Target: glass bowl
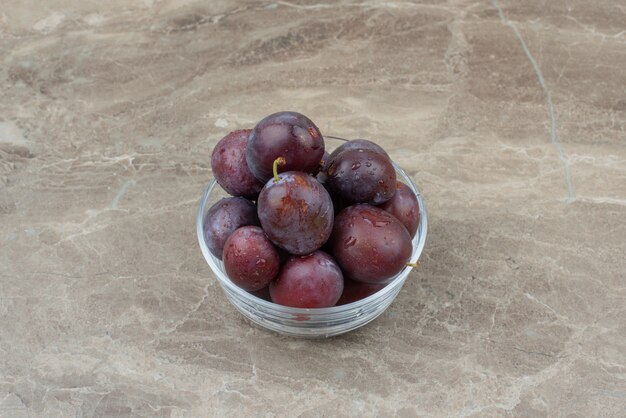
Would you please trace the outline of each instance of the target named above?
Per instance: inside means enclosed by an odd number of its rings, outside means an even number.
[[[333,336],[348,332],[369,323],[385,311],[400,291],[412,268],[407,266],[389,281],[387,285],[377,292],[365,298],[348,304],[326,308],[305,309],[282,306],[257,297],[232,283],[225,272],[223,262],[211,253],[205,241],[203,229],[203,221],[209,208],[220,199],[229,196],[219,186],[213,178],[202,195],[197,215],[197,235],[202,253],[214,273],[228,300],[247,318],[260,326],[284,335],[309,338]],[[411,263],[417,262],[424,247],[427,233],[427,218],[423,198],[410,177],[400,167],[393,163],[398,179],[408,185],[416,195],[419,203],[420,221],[417,232],[412,241]],[[337,137],[325,136],[325,146],[329,152],[347,140]]]

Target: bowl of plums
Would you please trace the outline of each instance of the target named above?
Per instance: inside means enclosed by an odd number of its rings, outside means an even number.
[[[299,337],[328,337],[351,331],[368,323],[380,315],[395,299],[412,269],[419,265],[418,259],[424,247],[427,231],[427,220],[423,199],[409,175],[396,165],[384,149],[373,141],[365,139],[348,140],[324,135],[310,119],[297,112],[285,111],[268,115],[253,128],[234,131],[219,141],[212,150],[211,165],[214,178],[209,183],[201,199],[197,219],[197,235],[202,252],[229,301],[246,317],[256,324],[284,335]]]

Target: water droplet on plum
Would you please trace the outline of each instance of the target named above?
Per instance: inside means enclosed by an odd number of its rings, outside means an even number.
[[[344,242],[344,247],[347,248],[355,245],[356,243],[356,238],[352,236],[349,236]]]

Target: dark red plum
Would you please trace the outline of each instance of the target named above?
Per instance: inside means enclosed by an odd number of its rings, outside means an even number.
[[[331,160],[335,158],[339,154],[344,151],[354,149],[364,149],[373,151],[381,154],[388,158],[390,158],[386,151],[381,147],[377,144],[371,141],[364,139],[355,139],[346,142],[341,145],[334,150],[330,155]]]
[[[392,277],[401,271],[409,261],[412,250],[411,238],[407,230],[401,222],[389,213],[379,208],[366,204],[357,204],[343,209],[336,217],[330,243],[333,255],[347,278],[366,283],[385,283]]]
[[[336,305],[343,305],[357,301],[365,298],[377,292],[386,286],[386,284],[382,284],[364,283],[356,281],[345,279],[344,282],[344,289],[342,295]]]
[[[327,171],[328,178],[326,184],[331,192],[353,202],[368,203],[376,205],[391,199],[395,191],[396,175],[395,170],[390,160],[382,154],[370,150],[358,149],[351,149],[342,152],[332,159]]]
[[[257,203],[259,219],[264,230],[272,242],[292,254],[303,255],[308,254],[319,248],[326,242],[332,231],[334,218],[333,206],[330,196],[324,187],[310,175],[305,173],[292,171],[279,174],[279,181],[273,179],[269,180],[260,193]]]
[[[213,150],[211,160],[211,166],[215,179],[226,192],[234,196],[241,196],[252,199],[256,198],[263,186],[263,182],[260,182],[252,173],[249,169],[246,160],[246,148],[251,129],[232,132],[220,140]]]
[[[342,294],[344,282],[341,270],[331,256],[321,251],[315,251],[314,253],[304,256],[294,256],[283,266],[276,280],[270,283],[270,294],[273,302],[281,305],[300,308],[322,308],[334,306]]]
[[[218,258],[222,260],[223,247],[228,237],[237,229],[243,226],[250,225],[260,225],[255,205],[248,200],[242,197],[230,197],[221,199],[210,208],[205,216],[203,225],[205,241],[210,251]]]
[[[271,302],[271,298],[269,290],[269,285],[259,290],[248,292],[255,296],[266,301]]]
[[[280,262],[278,253],[261,228],[256,226],[245,226],[234,231],[226,241],[223,252],[224,264],[225,271],[232,282],[247,291],[257,291],[267,286],[278,274],[280,267]]]
[[[252,131],[246,148],[246,159],[249,168],[256,178],[265,182],[273,176],[273,162],[279,157],[283,157],[286,163],[280,167],[279,171],[283,172],[296,170],[302,172],[311,173],[317,169],[324,153],[324,140],[317,126],[305,116],[296,112],[279,112],[268,116],[259,122]]]
[[[382,209],[390,213],[398,219],[407,229],[412,238],[415,236],[419,223],[420,219],[419,204],[416,196],[410,188],[405,184],[398,181],[396,184],[396,191],[393,197],[388,201],[379,206]]]

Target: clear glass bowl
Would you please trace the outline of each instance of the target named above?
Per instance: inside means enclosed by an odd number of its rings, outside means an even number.
[[[204,239],[203,220],[209,208],[220,199],[228,196],[219,186],[214,178],[208,185],[201,199],[197,217],[197,235],[202,252],[207,262],[215,274],[228,300],[246,317],[258,325],[281,334],[298,337],[328,337],[348,332],[369,323],[385,311],[400,291],[412,268],[407,266],[393,278],[384,288],[365,298],[349,304],[327,308],[307,309],[282,306],[259,298],[233,284],[228,277],[224,269],[223,262],[213,255],[208,248]],[[416,262],[423,250],[427,233],[427,218],[423,198],[410,177],[398,166],[394,163],[398,180],[408,185],[416,195],[419,203],[420,221],[416,235],[413,239],[410,263]],[[340,145],[345,139],[329,136],[324,136],[326,149],[330,151]]]

